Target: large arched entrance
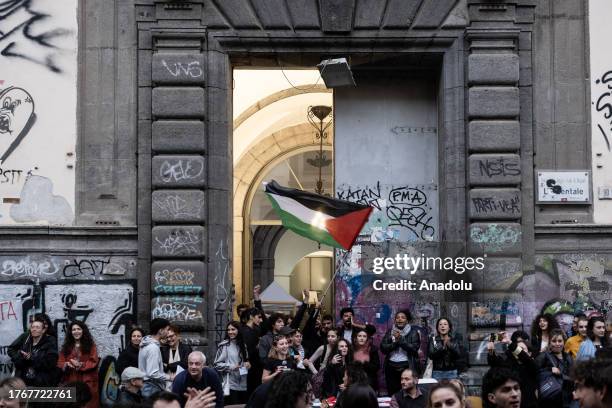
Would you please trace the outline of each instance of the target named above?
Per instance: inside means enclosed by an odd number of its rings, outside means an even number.
[[[314,192],[320,169],[325,191],[332,195],[333,189],[333,156],[331,131],[323,142],[323,156],[319,157],[320,146],[313,129],[307,122],[308,105],[332,105],[332,91],[317,83],[318,71],[295,71],[276,72],[283,80],[273,82],[289,84],[291,88],[278,90],[267,88],[254,78],[267,78],[274,74],[267,71],[253,71],[251,79],[246,82],[244,72],[235,71],[234,101],[242,101],[235,107],[234,124],[234,264],[233,274],[237,303],[248,302],[254,285],[259,284],[264,289],[274,282],[289,296],[299,300],[302,289],[307,288],[321,292],[328,286],[331,278],[333,253],[331,249],[301,237],[283,228],[264,192],[262,182],[274,179],[282,185]],[[242,97],[243,93],[247,101],[251,98],[249,105]],[[329,296],[330,306],[333,296]]]

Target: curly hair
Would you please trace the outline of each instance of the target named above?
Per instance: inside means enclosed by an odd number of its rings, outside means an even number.
[[[400,309],[402,310],[398,310],[395,314],[395,319],[399,314],[403,314],[405,315],[407,319],[407,323],[410,324],[410,323],[413,319],[413,317],[411,313],[408,309]]]
[[[548,324],[547,332],[550,333],[554,329],[559,329],[560,327],[556,319],[549,313],[541,314],[536,316],[532,324],[531,331],[531,337],[541,340],[542,336],[542,330],[539,326],[540,319],[545,319]]]
[[[72,331],[73,326],[77,326],[81,328],[83,333],[80,340],[80,344],[82,352],[86,354],[90,352],[94,344],[94,342],[90,332],[86,324],[82,322],[77,320],[72,322],[69,324],[64,343],[61,350],[64,356],[68,356],[74,348],[76,341],[73,336]]]
[[[310,388],[308,376],[300,371],[289,371],[281,374],[275,379],[270,388],[265,408],[293,408],[296,406],[298,399],[302,397],[305,394],[312,392],[312,388]]]
[[[506,367],[495,367],[488,370],[485,374],[482,381],[482,392],[481,396],[485,408],[494,408],[488,398],[488,394],[493,393],[497,389],[503,385],[509,380],[515,381],[516,383],[520,384],[521,380],[516,372]]]
[[[276,312],[276,313],[271,314],[271,315],[268,320],[268,324],[270,328],[271,332],[275,324],[278,320],[282,320],[286,325],[287,319],[287,318],[284,314]]]
[[[353,349],[351,345],[346,339],[342,338],[340,338],[336,343],[333,348],[330,355],[331,358],[337,354],[341,354],[339,351],[339,347],[340,342],[344,342],[348,345],[348,350],[347,354],[345,358],[345,364],[352,362],[353,358]]]

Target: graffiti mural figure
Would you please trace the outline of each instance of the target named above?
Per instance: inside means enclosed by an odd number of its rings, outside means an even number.
[[[10,87],[0,91],[0,154],[0,163],[4,162],[18,146],[22,140],[28,133],[36,120],[35,106],[32,97],[26,90],[16,87]]]

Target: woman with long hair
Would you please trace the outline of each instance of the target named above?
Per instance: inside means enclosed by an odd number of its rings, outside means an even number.
[[[119,354],[116,365],[116,373],[120,376],[126,367],[134,367],[138,368],[138,357],[140,346],[144,333],[142,329],[138,327],[133,327],[128,334],[129,343],[128,343],[123,351]]]
[[[268,357],[264,363],[264,367],[262,377],[262,383],[268,382],[283,372],[290,370],[294,370],[296,366],[295,360],[289,356],[289,341],[287,337],[283,335],[277,334],[272,338],[272,345]]]
[[[334,348],[338,340],[338,329],[332,328],[327,331],[327,343],[318,347],[316,351],[312,355],[309,359],[311,363],[315,364],[315,368],[320,357],[322,358],[321,363],[317,365],[319,371],[325,368],[329,360],[332,355],[332,351]]]
[[[380,360],[378,350],[373,344],[371,334],[372,330],[368,331],[368,327],[364,328],[354,328],[352,335],[352,345],[353,349],[352,360],[358,362],[362,363],[364,369],[368,376],[370,385],[376,392],[378,389],[378,371],[380,368]]]
[[[322,389],[324,397],[336,397],[340,390],[340,386],[343,382],[344,375],[347,365],[352,362],[353,354],[351,344],[342,337],[337,343],[332,352],[332,356],[333,356],[326,367],[323,378]]]
[[[569,354],[564,351],[565,335],[561,329],[553,329],[550,334],[548,350],[537,357],[536,362],[540,370],[539,386],[542,388],[543,383],[549,383],[553,381],[560,385],[558,392],[551,395],[539,395],[539,408],[568,408],[572,400],[573,383],[570,378],[570,371],[572,364],[572,360]]]
[[[8,354],[15,366],[17,376],[24,380],[27,386],[34,387],[47,386],[56,386],[58,382],[58,374],[56,366],[58,357],[57,348],[57,344],[55,338],[45,334],[45,321],[40,317],[35,317],[30,326],[29,332],[25,335],[20,335],[9,347]]]
[[[551,314],[545,313],[547,314],[540,314],[534,319],[531,330],[531,341],[534,352],[537,354],[541,352],[545,352],[548,348],[548,344],[550,340],[550,334],[552,330],[560,328],[555,318]]]
[[[429,357],[433,363],[432,377],[437,380],[458,378],[458,373],[459,361],[462,355],[462,350],[460,342],[452,332],[453,328],[451,321],[445,317],[440,317],[436,323],[436,330],[437,334],[432,336],[429,340]]]
[[[577,356],[578,361],[586,360],[594,358],[598,349],[602,349],[608,346],[608,339],[606,333],[606,327],[605,318],[598,316],[594,316],[589,319],[587,327],[587,337],[581,344]]]
[[[95,343],[86,324],[80,321],[74,321],[69,324],[64,343],[59,354],[57,365],[63,372],[62,383],[82,382],[87,385],[93,398],[86,406],[88,408],[95,408],[99,407],[98,377],[98,373],[97,369],[99,360]]]
[[[237,321],[230,321],[226,327],[226,335],[224,340],[219,344],[213,366],[219,372],[222,379],[223,387],[225,396],[224,401],[224,405],[241,404],[247,403],[247,373],[251,366],[249,362],[249,357],[240,330],[240,323]]]

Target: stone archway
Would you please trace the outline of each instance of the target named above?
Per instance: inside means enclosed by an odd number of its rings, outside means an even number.
[[[265,174],[266,170],[270,168],[288,155],[296,154],[301,151],[314,150],[318,148],[311,125],[304,123],[299,125],[283,129],[270,135],[251,148],[241,159],[234,168],[233,190],[234,194],[234,218],[233,229],[234,238],[233,257],[234,261],[233,276],[237,299],[247,300],[244,294],[245,289],[251,286],[249,278],[247,283],[244,278],[251,270],[245,270],[246,260],[256,255],[251,253],[250,241],[247,246],[245,230],[248,220],[245,215],[249,210],[254,190],[254,186],[259,178]],[[326,150],[330,150],[332,137],[327,137],[328,142],[323,145]]]

